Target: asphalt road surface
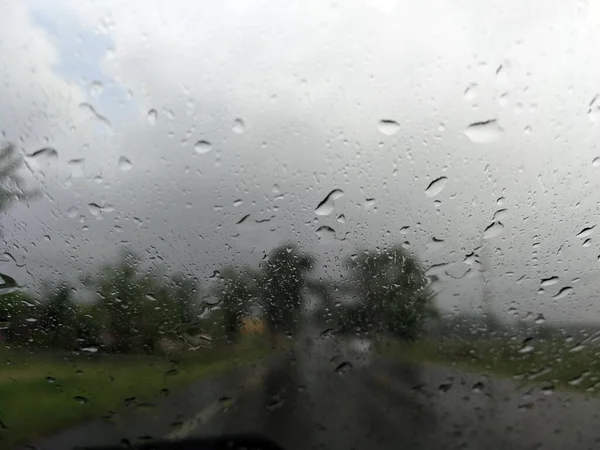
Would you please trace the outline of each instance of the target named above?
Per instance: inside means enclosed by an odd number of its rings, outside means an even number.
[[[600,449],[600,400],[577,394],[543,392],[536,388],[520,388],[510,380],[458,372],[436,365],[417,366],[376,357],[368,350],[368,343],[333,337],[313,338],[303,337],[288,354],[274,356],[258,363],[189,387],[160,400],[153,410],[141,413],[122,411],[110,421],[99,419],[33,443],[38,450],[62,450],[80,446],[125,445],[157,439],[170,439],[247,432],[264,434],[288,450],[323,449],[543,449]]]

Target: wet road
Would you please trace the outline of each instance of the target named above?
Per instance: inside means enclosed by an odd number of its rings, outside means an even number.
[[[169,439],[246,432],[260,433],[271,438],[287,449],[390,449],[411,448],[434,449],[529,449],[600,448],[600,400],[566,393],[544,393],[538,389],[518,388],[513,381],[457,372],[438,366],[417,366],[376,357],[366,350],[356,349],[345,339],[324,338],[308,341],[304,339],[287,354],[276,356],[210,381],[204,381],[160,400],[152,411],[140,413],[123,411],[109,421],[100,419],[34,443],[39,450],[63,449],[79,446],[127,444],[152,439]]]

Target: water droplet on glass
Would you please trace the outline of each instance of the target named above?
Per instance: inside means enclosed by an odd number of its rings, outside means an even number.
[[[472,83],[467,86],[467,87],[464,92],[463,96],[465,101],[471,102],[471,101],[475,100],[477,93],[477,89],[478,85],[476,83]]]
[[[547,396],[549,396],[553,394],[555,390],[555,389],[554,385],[550,384],[551,385],[546,385],[540,388],[541,393]]]
[[[96,353],[99,351],[98,347],[92,346],[88,346],[90,347],[84,347],[80,350],[83,352],[92,353]]]
[[[319,238],[319,240],[327,242],[333,241],[335,238],[335,230],[332,228],[328,226],[320,226],[316,231],[316,233]]]
[[[243,200],[239,199],[238,199],[234,201],[233,204],[234,207],[238,207],[242,205],[243,204]]]
[[[58,152],[53,148],[49,147],[45,147],[30,154],[26,155],[28,159],[34,160],[37,162],[55,162],[58,158]]]
[[[380,132],[388,136],[394,135],[398,132],[400,128],[399,124],[395,121],[391,120],[380,120],[378,124],[378,128]]]
[[[344,224],[346,221],[345,215],[344,214],[340,214],[337,219],[337,222],[341,224]]]
[[[48,383],[52,383],[52,384],[56,382],[56,379],[54,377],[48,376],[47,375],[46,380]]]
[[[472,391],[475,393],[481,393],[484,388],[484,384],[480,381],[478,382],[476,382],[472,387]]]
[[[538,314],[534,322],[536,323],[534,324],[542,324],[546,322],[545,318],[542,314]]]
[[[232,128],[233,132],[237,134],[242,134],[245,130],[245,125],[244,121],[240,118],[238,118],[234,120]]]
[[[428,186],[425,191],[425,194],[429,197],[434,197],[440,193],[443,190],[448,179],[444,176],[442,176],[432,181]]]
[[[124,156],[120,156],[118,161],[118,165],[121,171],[126,172],[131,170],[133,166],[131,162],[128,158]]]
[[[584,247],[590,247],[592,245],[592,241],[591,238],[589,238],[585,240],[582,245]]]
[[[540,286],[543,287],[547,287],[555,284],[559,281],[559,277],[557,276],[550,276],[552,277],[545,278],[541,280],[541,282]]]
[[[157,121],[158,115],[158,113],[156,109],[150,109],[147,114],[147,118],[149,122],[151,125],[155,125]]]
[[[484,230],[483,239],[487,240],[496,237],[500,235],[504,232],[504,225],[500,222],[494,222],[491,224]]]
[[[76,402],[81,404],[85,404],[89,402],[89,400],[87,397],[81,396],[76,396],[72,398],[76,401]]]
[[[342,197],[345,193],[339,189],[334,189],[319,203],[317,207],[314,211],[316,215],[321,216],[326,216],[330,214],[334,210],[335,204],[335,200]]]
[[[594,226],[584,228],[575,236],[579,238],[583,238],[587,237],[592,234],[593,231],[595,227],[595,224]]]
[[[504,130],[498,125],[497,120],[492,119],[486,121],[473,123],[468,126],[465,131],[466,136],[473,142],[483,144],[494,142],[500,137]]]
[[[563,287],[563,288],[559,290],[559,292],[552,297],[551,298],[556,300],[561,299],[566,297],[573,292],[573,288],[569,286],[565,287]]]
[[[592,123],[597,123],[600,119],[600,95],[596,95],[589,104],[588,115],[589,118]]]
[[[335,372],[341,375],[347,374],[351,371],[353,367],[351,363],[347,361],[345,361],[341,363],[336,367]]]
[[[452,388],[452,384],[450,383],[444,383],[439,385],[438,390],[441,392],[447,392]]]
[[[205,154],[211,151],[212,150],[212,146],[209,142],[204,140],[200,140],[199,142],[198,140],[194,146],[194,150],[196,154]]]
[[[98,121],[103,125],[110,129],[111,128],[111,124],[109,120],[104,116],[97,111],[90,103],[84,102],[78,106],[82,109],[88,111],[92,117]]]

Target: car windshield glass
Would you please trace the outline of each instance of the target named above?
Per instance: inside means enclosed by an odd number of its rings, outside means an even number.
[[[599,266],[600,86],[596,64],[600,50],[600,8],[598,2],[557,0],[457,1],[434,0],[288,1],[22,1],[0,5],[0,450],[31,448],[43,450],[98,446],[118,447],[250,433],[288,449],[417,448],[597,448],[596,412],[600,406],[598,270]]]

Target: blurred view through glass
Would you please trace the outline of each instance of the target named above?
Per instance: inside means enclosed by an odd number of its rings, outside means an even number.
[[[251,432],[269,437],[287,449],[416,448],[597,449],[600,378],[598,195],[600,191],[600,86],[597,57],[600,52],[600,5],[596,2],[513,0],[498,2],[372,0],[340,2],[156,1],[0,1],[0,382],[0,449],[33,448],[43,450],[105,445],[131,446],[152,441]]]

